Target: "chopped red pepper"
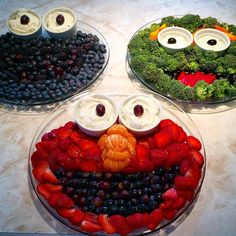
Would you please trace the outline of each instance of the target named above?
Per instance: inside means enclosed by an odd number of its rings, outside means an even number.
[[[178,80],[182,82],[184,84],[191,87],[194,87],[198,81],[203,80],[207,83],[210,84],[216,79],[216,75],[214,74],[204,74],[203,72],[199,72],[193,73],[188,74],[183,71],[182,71],[178,77]]]

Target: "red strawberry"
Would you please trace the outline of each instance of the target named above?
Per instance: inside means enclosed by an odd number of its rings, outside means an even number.
[[[95,145],[97,144],[93,141],[89,139],[84,138],[80,140],[79,145],[80,149],[83,151],[87,150],[91,148]]]
[[[74,225],[80,226],[84,218],[85,213],[78,209],[75,209],[75,211],[72,217],[70,217],[70,222]]]
[[[64,152],[66,152],[67,151],[69,146],[70,146],[72,142],[70,138],[64,138],[66,139],[61,139],[59,142],[59,148]]]
[[[90,212],[86,212],[83,219],[86,221],[88,221],[95,224],[98,224],[98,216],[95,214]]]
[[[165,200],[160,204],[159,208],[164,211],[165,210],[170,209],[172,206],[172,201],[170,200]]]
[[[65,128],[70,129],[77,128],[77,124],[71,121],[67,122],[64,126]]]
[[[124,236],[128,234],[132,231],[132,229],[129,225],[126,218],[124,216],[120,215],[114,215],[110,216],[108,220],[109,220],[109,224],[110,222],[115,228],[117,233],[122,234],[120,235]]]
[[[81,149],[78,145],[72,144],[68,147],[68,149],[67,153],[72,157],[76,159],[78,159],[82,157],[82,153]]]
[[[108,215],[106,214],[99,214],[98,219],[99,222],[102,227],[103,231],[104,231],[109,234],[113,234],[117,231],[116,230],[113,226],[108,220]]]
[[[204,163],[204,158],[203,156],[199,151],[195,150],[191,150],[190,154],[191,152],[192,158],[190,160],[192,165],[194,165],[193,160],[197,163],[199,168],[201,169]],[[195,166],[196,168],[196,165]]]
[[[161,131],[166,132],[167,132],[172,135],[174,141],[177,141],[178,140],[181,133],[181,131],[180,127],[176,124],[174,124],[176,123],[172,124],[162,129]]]
[[[193,190],[197,187],[198,183],[199,182],[195,179],[191,177],[180,176],[176,176],[175,181],[175,188],[178,190]]]
[[[182,160],[190,155],[189,153],[189,149],[190,149],[188,145],[180,143],[171,143],[166,149],[167,154],[168,152],[168,157],[165,163],[166,166],[172,166],[181,163]]]
[[[179,143],[182,143],[186,141],[187,135],[185,131],[184,131],[182,127],[179,127],[179,135],[176,141]]]
[[[163,165],[165,162],[167,158],[167,152],[161,149],[152,149],[150,153],[150,158],[152,162],[155,166],[155,167],[159,167],[163,166]]]
[[[87,172],[99,171],[98,163],[93,161],[81,161],[79,165],[79,167],[82,171]]]
[[[44,161],[42,161],[40,165],[39,165],[35,168],[34,168],[32,172],[33,172],[34,177],[40,182],[47,182],[54,183],[58,183],[58,181],[56,177],[53,173],[49,168],[48,162]]]
[[[57,146],[58,145],[57,141],[53,141],[49,140],[50,141],[42,141],[37,143],[36,146],[38,150],[38,146],[39,146],[45,151],[48,153],[49,153],[54,150]]]
[[[45,188],[43,185],[44,184],[38,184],[37,187],[37,192],[47,200],[48,200],[51,195],[51,193],[47,190]]]
[[[180,167],[180,175],[185,175],[187,172],[191,167],[190,161],[187,159],[185,159],[181,162]]]
[[[55,208],[72,208],[74,207],[74,203],[71,198],[66,195],[67,194],[61,193],[52,193],[49,199],[48,200],[49,205]]]
[[[172,208],[173,209],[178,210],[184,207],[184,206],[186,202],[186,200],[182,197],[178,196],[178,197],[175,201],[174,203],[173,201]]]
[[[57,209],[57,213],[62,217],[67,218],[67,219],[72,218],[77,210],[78,209],[73,208],[67,209],[69,208],[59,208],[61,209]],[[76,223],[72,223],[75,224],[76,226]],[[82,220],[81,221],[82,223]]]
[[[51,153],[48,158],[48,163],[51,171],[52,170],[54,172],[58,170],[60,167],[60,166],[54,159],[52,153]]]
[[[166,192],[165,191],[162,195],[162,198],[165,200],[169,200],[173,202],[177,199],[177,191],[173,188],[168,189]]]
[[[177,212],[177,211],[173,209],[174,210],[167,210],[163,212],[163,215],[166,220],[172,220],[175,216]]]
[[[60,192],[62,192],[63,187],[61,185],[57,185],[49,183],[40,183],[42,184],[38,184],[40,185],[46,190],[51,193]]]
[[[91,233],[95,232],[102,231],[102,227],[100,225],[89,222],[90,221],[83,220],[81,226],[81,230],[86,232]]]
[[[196,137],[192,136],[188,136],[186,140],[187,144],[192,148],[198,151],[201,150],[202,147],[201,143]]]
[[[192,201],[194,197],[194,191],[190,190],[179,190],[178,192],[178,196],[181,197],[187,201]]]
[[[96,161],[100,162],[101,160],[101,152],[97,144],[94,145],[90,148],[86,150],[83,151],[82,156],[83,159],[89,161]]]
[[[59,164],[59,165],[64,166],[65,161],[69,158],[71,157],[66,153],[65,153],[58,149],[57,149],[55,150],[49,155],[49,159],[52,158],[53,160],[54,161]]]
[[[53,140],[57,140],[57,134],[56,133],[51,131],[51,132],[46,133],[42,136],[41,140],[44,141]]]
[[[38,153],[39,158],[43,160],[47,160],[48,158],[48,154],[40,144],[42,142],[40,142],[36,144],[36,148]]]
[[[71,129],[70,129],[66,127],[60,127],[58,130],[58,135],[60,139],[64,139],[69,137],[71,132]]]
[[[74,130],[72,130],[70,134],[70,138],[74,143],[79,144],[81,140],[83,137],[80,133]]]
[[[162,120],[161,120],[158,126],[160,130],[163,128],[173,124],[175,123],[171,120],[169,119],[164,119]]]
[[[149,158],[150,152],[150,150],[144,146],[140,144],[137,144],[136,147],[136,159],[133,159],[137,161],[137,168],[141,171],[147,171],[145,172],[152,171],[154,168],[154,166]]]
[[[39,153],[40,152],[36,151],[32,154],[31,159],[31,160],[33,168],[36,168],[39,164],[40,166],[40,164],[43,160],[40,158]]]
[[[164,148],[170,144],[170,142],[171,144],[173,140],[173,136],[170,133],[161,131],[155,134],[157,135],[154,136],[155,140],[155,143],[158,148]]]
[[[65,160],[64,165],[64,169],[67,171],[72,171],[80,169],[80,163],[81,163],[79,159],[77,158],[75,158],[70,156]]]
[[[148,223],[148,219],[149,215],[146,213],[135,213],[131,215],[130,215],[126,218],[127,220],[128,225],[132,228],[132,230],[145,227]]]
[[[162,210],[158,209],[156,209],[150,213],[148,217],[148,223],[147,227],[151,230],[157,229],[156,228],[160,223],[163,219],[163,214]]]

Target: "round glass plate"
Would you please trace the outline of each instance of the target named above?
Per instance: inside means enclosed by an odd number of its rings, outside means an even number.
[[[153,93],[152,93],[159,101],[163,107],[163,119],[170,119],[182,127],[188,135],[192,135],[199,139],[202,143],[202,147],[201,152],[204,158],[204,164],[202,168],[202,172],[200,180],[198,185],[194,193],[193,200],[189,201],[176,215],[173,219],[169,221],[165,220],[153,231],[145,229],[137,230],[130,233],[129,235],[142,235],[151,233],[156,232],[161,232],[165,235],[169,234],[173,230],[178,227],[189,214],[194,206],[200,191],[204,179],[206,167],[206,156],[204,144],[200,134],[197,128],[194,123],[188,115],[179,107],[170,100],[165,98],[166,97]],[[83,232],[79,227],[72,224],[66,219],[59,216],[55,209],[49,206],[46,200],[39,194],[37,190],[37,186],[38,182],[34,177],[32,173],[32,169],[31,156],[35,152],[36,148],[35,146],[37,142],[39,142],[44,134],[54,129],[62,126],[69,121],[74,121],[73,110],[76,103],[78,99],[89,94],[88,92],[84,92],[71,98],[67,100],[55,109],[43,120],[34,136],[30,147],[29,154],[28,162],[29,172],[29,176],[32,183],[28,185],[33,188],[34,192],[42,204],[55,219],[61,222],[67,226],[71,229],[87,234],[87,232]],[[127,98],[128,94],[105,94],[110,97],[118,107],[120,106],[122,101]],[[104,233],[98,232],[93,235],[105,235]],[[169,106],[175,106],[175,111],[169,108]]]
[[[103,78],[109,59],[110,52],[108,44],[104,36],[96,29],[92,26],[82,21],[77,21],[77,32],[81,31],[84,35],[61,41],[50,38],[44,28],[42,33],[43,43],[33,39],[26,41],[19,39],[20,48],[13,47],[12,51],[9,45],[1,43],[0,50],[2,54],[0,58],[0,102],[10,105],[25,106],[25,107],[42,105],[55,103],[64,100],[89,88],[92,89]],[[13,70],[6,68],[7,61],[16,62],[12,65],[18,67]],[[34,44],[36,47],[28,45],[25,49],[22,48],[22,42]],[[2,35],[0,38],[7,33],[5,27],[1,27],[0,31]],[[5,55],[3,52],[5,46],[9,52]],[[24,54],[24,50],[30,50],[31,53]],[[49,46],[46,38],[50,39]],[[26,67],[27,72],[24,72],[24,66]],[[86,37],[85,33],[87,36],[86,40],[82,39]],[[88,41],[90,36],[92,41]],[[38,56],[42,58],[37,60]],[[38,74],[37,70],[41,71]],[[103,47],[102,51],[99,50]]]
[[[154,92],[162,95],[172,100],[177,104],[184,110],[187,112],[192,113],[211,113],[220,112],[234,108],[236,105],[236,97],[227,97],[220,99],[215,99],[213,98],[202,101],[194,100],[189,100],[179,99],[165,92],[159,91],[154,84],[146,80],[138,73],[132,68],[131,63],[131,57],[130,52],[128,46],[127,48],[126,63],[126,67],[128,75],[133,83],[137,88],[142,90],[149,89]],[[139,32],[150,27],[152,24],[161,22],[162,18],[158,18],[144,25],[136,31],[129,41],[129,43],[136,37]],[[177,15],[173,17],[182,17]]]

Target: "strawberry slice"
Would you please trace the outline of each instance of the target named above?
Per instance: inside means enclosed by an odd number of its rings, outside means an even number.
[[[152,149],[150,153],[150,158],[152,162],[155,166],[156,167],[162,167],[164,164],[167,158],[167,152],[161,149]]]
[[[148,223],[147,227],[151,230],[153,230],[157,228],[157,227],[163,219],[163,214],[162,210],[158,209],[156,209],[150,213],[148,217]]]
[[[133,229],[131,230],[133,230],[147,226],[148,222],[148,217],[150,216],[146,213],[135,213],[131,215],[130,215],[126,218],[127,220],[128,225]]]
[[[103,231],[104,231],[109,234],[113,234],[117,231],[116,230],[113,226],[108,220],[108,215],[106,214],[99,214],[98,219],[99,222],[102,227]]]
[[[40,158],[39,153],[40,152],[36,151],[32,154],[31,159],[31,160],[33,168],[36,168],[39,164],[40,166],[40,164],[43,160]]]
[[[72,130],[67,127],[60,127],[58,130],[58,135],[60,139],[65,139],[69,137],[71,132],[71,131]]]
[[[84,218],[85,213],[78,209],[71,208],[76,211],[74,212],[73,216],[69,217],[70,218],[70,222],[74,225],[80,226]],[[67,209],[70,210],[72,209]]]
[[[89,139],[83,138],[85,139],[81,139],[79,143],[79,147],[80,147],[82,151],[89,150],[87,149],[93,148],[94,145],[95,147],[96,143],[95,142]]]
[[[72,208],[74,207],[74,203],[71,198],[66,195],[67,194],[61,193],[52,193],[49,199],[48,200],[49,205],[53,207],[58,209],[59,208]]]
[[[98,146],[98,144],[97,146],[96,144],[92,146],[88,149],[83,151],[82,156],[83,159],[89,161],[95,161],[100,162],[101,160],[101,152]]]
[[[63,187],[61,185],[57,185],[49,183],[42,183],[38,184],[40,185],[46,190],[51,193],[60,192],[62,192]]]
[[[192,158],[190,158],[191,164],[196,167],[196,164],[193,162],[195,161],[200,169],[201,169],[204,163],[204,158],[203,156],[199,151],[195,150],[191,150],[191,152],[190,152],[192,156]]]
[[[34,176],[39,182],[43,182],[58,183],[58,181],[56,177],[50,169],[49,166],[48,162],[44,161],[42,161],[37,167],[32,170]]]
[[[179,210],[184,207],[185,203],[186,205],[186,200],[182,197],[178,196],[176,200],[175,201],[174,203],[173,201],[172,208],[172,209]]]
[[[36,147],[38,154],[39,158],[43,160],[47,160],[48,158],[48,152],[46,152],[42,146],[39,144],[42,142],[38,142],[36,145]]]
[[[63,152],[67,152],[69,146],[70,146],[72,142],[70,138],[64,138],[66,139],[61,139],[59,142],[59,147]]]
[[[80,159],[82,157],[82,153],[81,149],[78,145],[72,144],[68,147],[68,149],[67,153],[72,157],[76,159]]]
[[[179,126],[179,131],[178,138],[175,140],[179,143],[182,143],[186,141],[187,135],[185,131],[184,131],[182,127]]]
[[[95,232],[102,231],[102,227],[100,225],[96,224],[93,223],[85,220],[83,220],[81,226],[81,230],[86,232],[91,233]]]
[[[137,158],[133,159],[137,161],[137,164],[138,170],[148,172],[153,170],[154,169],[154,165],[153,164],[149,158],[150,154],[150,150],[143,145],[139,144],[137,144],[136,147],[136,157]]]
[[[170,200],[165,200],[160,204],[159,208],[164,211],[168,209],[171,209],[173,202]]]
[[[57,212],[61,217],[68,218],[66,219],[72,218],[77,210],[78,209],[73,208],[67,209],[69,208],[59,208],[58,210],[57,208]],[[73,224],[77,225],[76,223]],[[82,223],[82,220],[81,221]]]
[[[51,194],[48,190],[46,190],[44,186],[42,185],[44,184],[38,184],[37,187],[37,192],[47,200],[50,198]]]
[[[50,141],[43,141],[39,142],[36,144],[36,148],[38,149],[40,145],[40,149],[41,148],[48,153],[49,153],[55,149],[57,147],[58,143],[57,141],[53,141],[49,140]]]
[[[171,120],[169,119],[164,119],[162,120],[161,120],[158,126],[160,130],[163,129],[163,128],[173,124],[175,123]]]
[[[128,234],[132,231],[132,229],[129,225],[126,218],[124,216],[120,215],[113,215],[108,218],[109,223],[111,223],[116,230],[116,232],[122,235],[123,236],[127,235]]]
[[[98,216],[95,214],[90,212],[86,212],[84,216],[83,220],[88,221],[95,224],[99,224],[98,221]]]
[[[169,189],[165,192],[162,194],[162,198],[165,200],[169,200],[173,202],[177,199],[178,195],[177,197],[177,193],[176,189],[172,188]]]
[[[68,129],[73,129],[78,128],[77,124],[75,122],[71,121],[68,122],[63,126]]]
[[[192,177],[180,176],[176,176],[175,181],[175,188],[178,190],[193,190],[197,187],[198,183],[198,180]]]
[[[163,217],[167,220],[172,220],[175,216],[177,212],[177,211],[173,209],[171,210],[167,210],[163,212]]]
[[[191,167],[190,161],[187,159],[185,159],[181,162],[180,167],[180,175],[183,175],[184,176]]]
[[[186,140],[187,144],[192,148],[198,151],[201,150],[202,146],[201,142],[195,137],[193,136],[188,136]]]
[[[155,142],[157,148],[164,148],[170,144],[170,142],[171,144],[173,140],[173,136],[168,132],[161,131],[159,132],[154,136]]]
[[[84,171],[85,172],[92,172],[99,171],[99,167],[97,162],[93,161],[81,161],[79,165],[80,170]]]
[[[194,197],[194,191],[190,190],[178,190],[178,196],[181,197],[187,201],[192,201]]]
[[[178,141],[178,140],[180,137],[181,131],[182,131],[178,125],[174,123],[175,124],[172,124],[161,129],[163,130],[160,131],[167,132],[172,135],[173,141]]]

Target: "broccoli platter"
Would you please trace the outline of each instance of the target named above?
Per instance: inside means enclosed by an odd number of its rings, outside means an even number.
[[[128,45],[129,55],[129,64],[135,75],[151,89],[168,97],[183,101],[190,101],[211,102],[229,100],[236,98],[236,26],[220,22],[215,18],[211,17],[203,18],[197,15],[188,14],[181,17],[170,16],[163,18],[160,22],[150,24],[140,30],[133,36]],[[192,45],[186,48],[170,54],[159,44],[157,35],[164,27],[176,26],[184,28],[188,30],[193,34],[203,28],[213,28],[225,33],[230,38],[230,45],[223,55],[219,55],[215,51],[209,50],[203,50],[193,43]]]

